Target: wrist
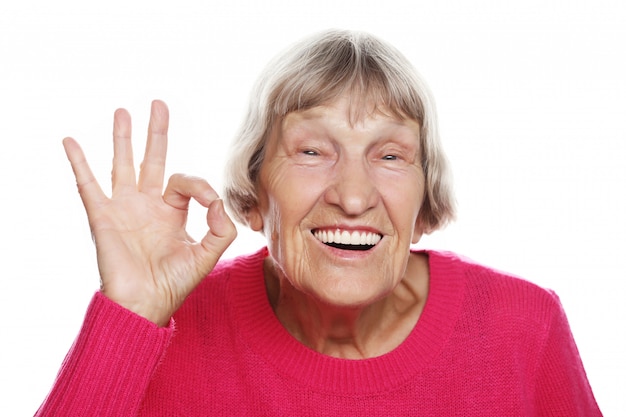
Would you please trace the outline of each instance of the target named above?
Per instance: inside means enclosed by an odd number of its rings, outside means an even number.
[[[106,297],[113,302],[125,309],[151,322],[159,327],[165,327],[169,326],[173,312],[171,312],[166,307],[144,302],[122,299],[113,296],[103,289],[100,290],[102,295]]]

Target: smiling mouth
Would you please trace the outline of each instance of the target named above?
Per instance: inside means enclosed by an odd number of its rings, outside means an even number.
[[[343,250],[349,250],[364,251],[373,248],[382,238],[382,236],[376,233],[355,231],[350,232],[345,230],[321,230],[317,229],[312,231],[315,238],[326,245]]]

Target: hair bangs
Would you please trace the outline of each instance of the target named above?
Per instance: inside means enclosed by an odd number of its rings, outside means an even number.
[[[416,81],[391,59],[373,52],[382,49],[370,39],[364,41],[356,36],[352,38],[333,39],[330,45],[322,43],[306,54],[294,57],[294,62],[285,63],[284,73],[276,76],[279,80],[273,94],[268,98],[270,123],[280,120],[290,113],[304,110],[334,102],[341,96],[348,96],[351,103],[350,110],[350,121],[355,122],[374,113],[380,113],[400,119],[411,118],[422,124],[424,111],[419,92],[413,87]]]

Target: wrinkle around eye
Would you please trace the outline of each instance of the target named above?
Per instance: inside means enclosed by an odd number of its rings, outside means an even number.
[[[378,155],[373,155],[375,160],[382,162],[387,162],[391,163],[396,162],[401,163],[412,164],[415,160],[413,152],[405,150],[390,150],[392,149],[379,152]]]
[[[291,154],[290,159],[295,166],[308,167],[306,168],[324,167],[328,167],[334,163],[336,159],[336,155],[332,154],[328,154],[323,151],[314,149],[306,148]]]

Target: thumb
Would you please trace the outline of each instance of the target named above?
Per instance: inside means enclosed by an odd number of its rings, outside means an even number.
[[[225,211],[223,200],[217,198],[208,206],[207,221],[209,230],[202,240],[201,245],[207,253],[207,255],[214,265],[228,247],[235,239],[237,232],[235,225]]]

